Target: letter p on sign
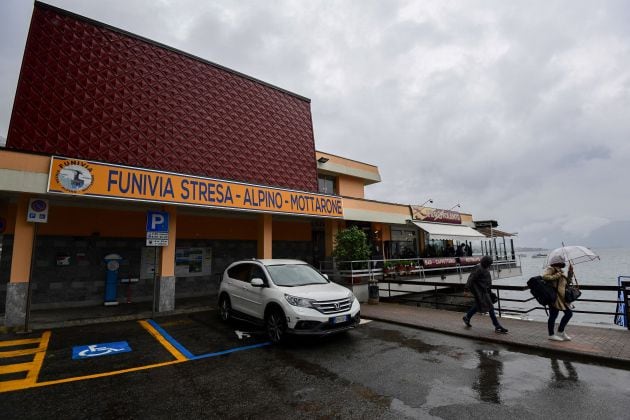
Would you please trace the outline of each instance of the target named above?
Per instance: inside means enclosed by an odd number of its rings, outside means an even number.
[[[168,232],[169,222],[169,216],[167,212],[163,212],[149,211],[147,214],[147,221],[146,232]]]

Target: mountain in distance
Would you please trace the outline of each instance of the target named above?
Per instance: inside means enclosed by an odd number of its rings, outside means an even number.
[[[515,249],[516,252],[532,252],[543,251],[547,250],[545,248],[533,247],[518,247],[519,246],[515,247]]]
[[[582,244],[591,248],[630,248],[630,221],[616,221],[603,226],[590,233],[587,237],[582,239]]]

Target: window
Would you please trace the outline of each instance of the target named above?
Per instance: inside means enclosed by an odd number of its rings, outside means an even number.
[[[240,264],[233,267],[228,270],[228,276],[233,279],[243,281],[248,283],[250,279],[249,277],[251,266],[251,264]]]
[[[322,175],[318,175],[318,187],[319,193],[326,194],[337,194],[336,190],[335,185],[336,178],[332,176]]]
[[[253,278],[259,278],[263,280],[264,284],[267,284],[267,279],[265,274],[263,270],[260,266],[256,265],[253,265],[251,271],[249,278],[250,283]]]
[[[315,284],[327,284],[328,280],[310,266],[305,264],[287,264],[283,265],[271,265],[266,267],[269,272],[273,283],[279,286],[290,287],[301,286]]]

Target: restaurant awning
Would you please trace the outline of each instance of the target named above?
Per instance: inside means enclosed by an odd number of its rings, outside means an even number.
[[[456,240],[461,241],[486,239],[486,236],[468,226],[449,224],[414,221],[410,221],[415,225],[424,231],[429,235],[429,239],[436,240]]]
[[[514,237],[518,235],[515,233],[511,233],[499,230],[500,229],[492,229],[488,227],[479,227],[475,229],[487,237]]]

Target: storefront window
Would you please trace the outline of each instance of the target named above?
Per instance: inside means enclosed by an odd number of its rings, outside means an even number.
[[[392,227],[391,232],[391,241],[387,241],[385,245],[385,253],[387,258],[393,259],[416,258],[417,256],[417,233],[415,230],[401,227]]]

